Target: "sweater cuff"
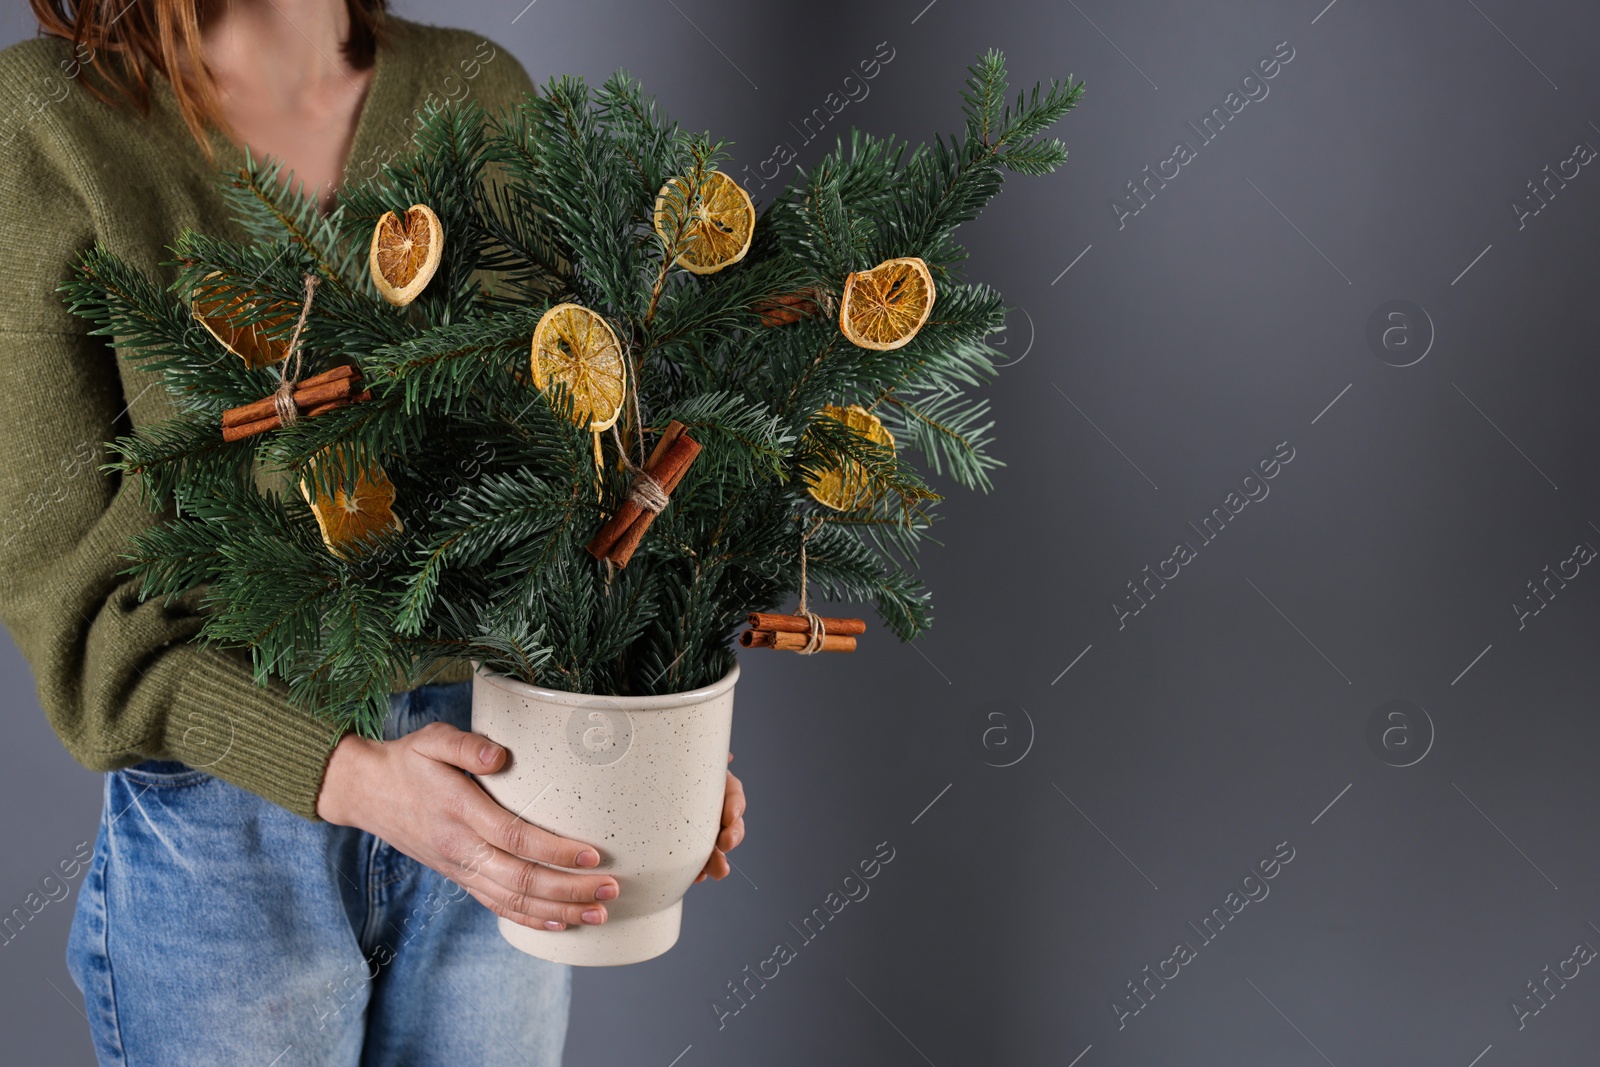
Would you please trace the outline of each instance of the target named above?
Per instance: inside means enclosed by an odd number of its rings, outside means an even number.
[[[168,757],[230,782],[313,822],[322,821],[316,813],[316,801],[330,755],[346,729],[315,718],[291,704],[282,685],[258,686],[247,663],[215,649],[191,646],[171,651],[187,659],[168,723],[163,746]]]

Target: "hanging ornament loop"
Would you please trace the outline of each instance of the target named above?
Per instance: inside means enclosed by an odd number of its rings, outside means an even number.
[[[825,520],[818,518],[812,528],[802,538],[800,546],[800,582],[798,608],[798,614],[805,618],[808,624],[808,638],[804,647],[797,651],[802,655],[813,655],[823,650],[824,640],[827,635],[827,628],[822,617],[810,611],[807,604],[808,588],[807,563],[807,544],[813,535],[819,530]]]
[[[598,560],[605,560],[617,567],[626,567],[653,521],[670,504],[670,498],[700,451],[700,445],[686,433],[683,424],[673,420],[662,434],[654,450],[643,467],[634,465],[615,423],[611,428],[621,461],[632,476],[629,491],[622,504],[590,542],[586,550]]]
[[[865,623],[862,619],[825,617],[811,611],[808,602],[809,569],[807,544],[827,520],[819,517],[809,530],[802,535],[799,548],[800,577],[797,613],[790,615],[755,612],[748,616],[749,630],[739,636],[739,644],[746,648],[760,647],[811,655],[821,652],[854,652],[857,636],[865,632]]]
[[[320,280],[314,272],[307,272],[304,276],[305,295],[280,373],[280,383],[273,397],[274,409],[283,426],[290,426],[297,420],[299,413],[294,397],[295,387],[302,369],[303,359],[301,339]]]
[[[371,391],[364,389],[360,369],[347,364],[301,379],[304,363],[302,337],[320,280],[316,273],[308,272],[304,275],[305,295],[294,330],[278,370],[279,384],[274,392],[261,400],[226,410],[221,419],[223,441],[232,442],[293,424],[305,417],[312,417],[371,398]]]

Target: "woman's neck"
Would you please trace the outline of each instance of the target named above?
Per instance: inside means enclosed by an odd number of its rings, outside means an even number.
[[[343,0],[232,0],[212,18],[202,34],[205,58],[217,87],[222,112],[236,140],[249,147],[255,156],[276,156],[327,207],[335,194],[372,72],[354,68],[343,53],[350,30],[350,18]]]

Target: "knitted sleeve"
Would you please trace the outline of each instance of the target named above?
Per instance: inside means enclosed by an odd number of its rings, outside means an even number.
[[[137,580],[122,574],[128,537],[154,520],[135,486],[102,471],[108,439],[129,431],[157,397],[127,396],[116,353],[66,310],[58,291],[80,252],[93,244],[98,182],[114,179],[117,159],[87,158],[84,146],[60,135],[54,105],[45,102],[36,112],[12,115],[0,133],[0,262],[7,264],[6,293],[0,304],[0,585],[0,614],[33,669],[40,703],[66,749],[86,768],[106,771],[153,758],[182,760],[312,820],[325,765],[340,731],[290,706],[281,687],[258,687],[246,658],[189,643],[201,623],[196,604],[139,600]],[[54,54],[33,42],[0,56],[0,99],[49,99]],[[128,380],[143,389],[159,379],[136,371]]]
[[[258,686],[245,655],[200,647],[190,641],[202,623],[197,600],[140,602],[137,580],[122,573],[128,537],[155,521],[134,486],[102,471],[107,440],[171,413],[155,377],[133,369],[66,309],[58,291],[80,253],[102,238],[95,221],[129,209],[129,184],[188,180],[184,175],[129,174],[129,146],[118,139],[140,135],[137,125],[102,120],[72,83],[73,58],[65,42],[40,39],[0,52],[0,112],[0,258],[7,266],[7,288],[0,305],[0,564],[0,616],[33,668],[40,703],[65,748],[86,768],[106,771],[152,758],[181,760],[312,820],[328,757],[342,731],[289,705],[282,685]],[[474,97],[493,113],[532,87],[525,71],[507,50],[477,35],[398,21],[392,60],[417,91],[411,113],[386,116],[379,153],[347,164],[346,180],[362,180],[403,149],[428,105]],[[162,230],[142,239],[158,243],[175,236]],[[122,237],[151,227],[125,224]]]

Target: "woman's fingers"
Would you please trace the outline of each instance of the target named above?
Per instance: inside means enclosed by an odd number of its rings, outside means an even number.
[[[485,880],[474,882],[476,887],[511,911],[569,923],[598,925],[607,919],[607,910],[601,901],[615,899],[621,890],[614,876],[577,874],[552,867],[593,867],[600,861],[596,850],[582,842],[563,838],[525,821],[499,805],[475,784],[464,802],[464,823],[481,838],[469,864]]]
[[[746,798],[741,781],[731,771],[728,772],[722,816],[722,829],[719,833],[715,843],[717,849],[726,852],[737,846],[744,836],[745,831],[743,817],[746,807]]]
[[[703,869],[694,880],[695,885],[707,878],[720,879],[731,873],[731,863],[725,854],[739,844],[745,836],[744,815],[747,803],[742,781],[730,771],[727,775],[721,818],[722,827],[717,836],[712,853]],[[727,757],[731,761],[733,757],[731,751]]]
[[[409,734],[414,751],[463,770],[475,773],[486,773],[499,766],[505,750],[482,735],[464,731],[444,721],[434,721]]]
[[[342,806],[354,813],[347,821],[383,838],[400,851],[451,879],[497,915],[534,929],[561,930],[570,926],[605,923],[609,915],[603,901],[615,899],[619,891],[615,876],[560,868],[598,867],[601,858],[596,847],[551,833],[522,820],[493,801],[478,782],[462,771],[490,772],[503,763],[507,753],[482,736],[437,721],[420,728],[393,745],[349,748],[367,764],[346,762],[340,771],[350,779],[339,792],[357,799]]]
[[[718,881],[731,873],[731,865],[724,852],[719,848],[714,850],[701,874],[697,876],[696,883],[707,876]]]
[[[497,803],[480,787],[474,786],[464,800],[463,818],[484,840],[512,855],[562,867],[584,868],[598,866],[600,859],[596,849],[582,842],[561,837],[524,820]]]
[[[723,827],[716,838],[715,848],[723,852],[729,852],[741,842],[745,835],[745,827],[743,818],[739,817]]]
[[[573,918],[565,906],[552,904],[548,902],[535,901],[530,903],[527,910],[521,910],[518,906],[507,903],[503,897],[499,897],[472,886],[466,886],[467,892],[495,914],[534,929],[556,931],[585,922],[581,917]]]
[[[475,784],[464,796],[462,814],[467,822],[492,844],[515,855],[565,867],[595,867],[600,862],[597,850],[582,842],[560,837],[521,819],[497,803]],[[483,770],[500,763],[505,750],[481,735],[461,730],[447,723],[435,721],[414,732],[414,748],[419,753],[465,770]]]
[[[727,777],[722,817],[722,822],[724,826],[730,825],[744,814],[746,807],[746,798],[744,788],[740,779],[729,770]]]
[[[570,874],[513,856],[480,839],[468,855],[458,855],[448,846],[442,850],[442,859],[454,869],[447,875],[481,900],[494,902],[498,914],[531,916],[543,921],[551,920],[566,924],[600,925],[608,919],[608,910],[598,901],[615,899],[620,891],[614,879],[608,876]]]
[[[599,851],[583,842],[561,837],[526,821],[498,804],[470,780],[468,789],[458,794],[457,816],[477,836],[471,855],[451,857],[458,868],[469,873],[469,892],[498,915],[532,928],[556,930],[571,925],[604,923],[608,914],[603,901],[616,899],[621,890],[613,876],[580,874],[553,869],[595,867],[600,863]],[[501,763],[505,751],[484,737],[438,721],[416,731],[413,742],[416,752],[465,771],[488,772]],[[743,841],[746,798],[741,779],[728,771],[721,815],[722,825],[707,863],[695,880],[722,879],[732,872],[726,853]],[[451,841],[439,841],[434,844],[447,857],[453,849]]]
[[[606,910],[601,902],[616,899],[620,891],[616,879],[608,875],[580,875],[559,871],[547,866],[521,859],[499,849],[489,848],[490,854],[477,863],[477,869],[487,878],[502,888],[509,896],[503,899],[511,906],[524,910],[523,903],[534,900],[577,906],[575,914],[597,909],[604,919]]]
[[[434,865],[452,880],[485,899],[492,900],[503,910],[573,924],[599,925],[607,920],[608,912],[600,900],[616,899],[618,887],[610,876],[577,875],[559,871],[512,856],[479,839],[468,854],[462,855],[449,843],[441,850],[440,863]]]

